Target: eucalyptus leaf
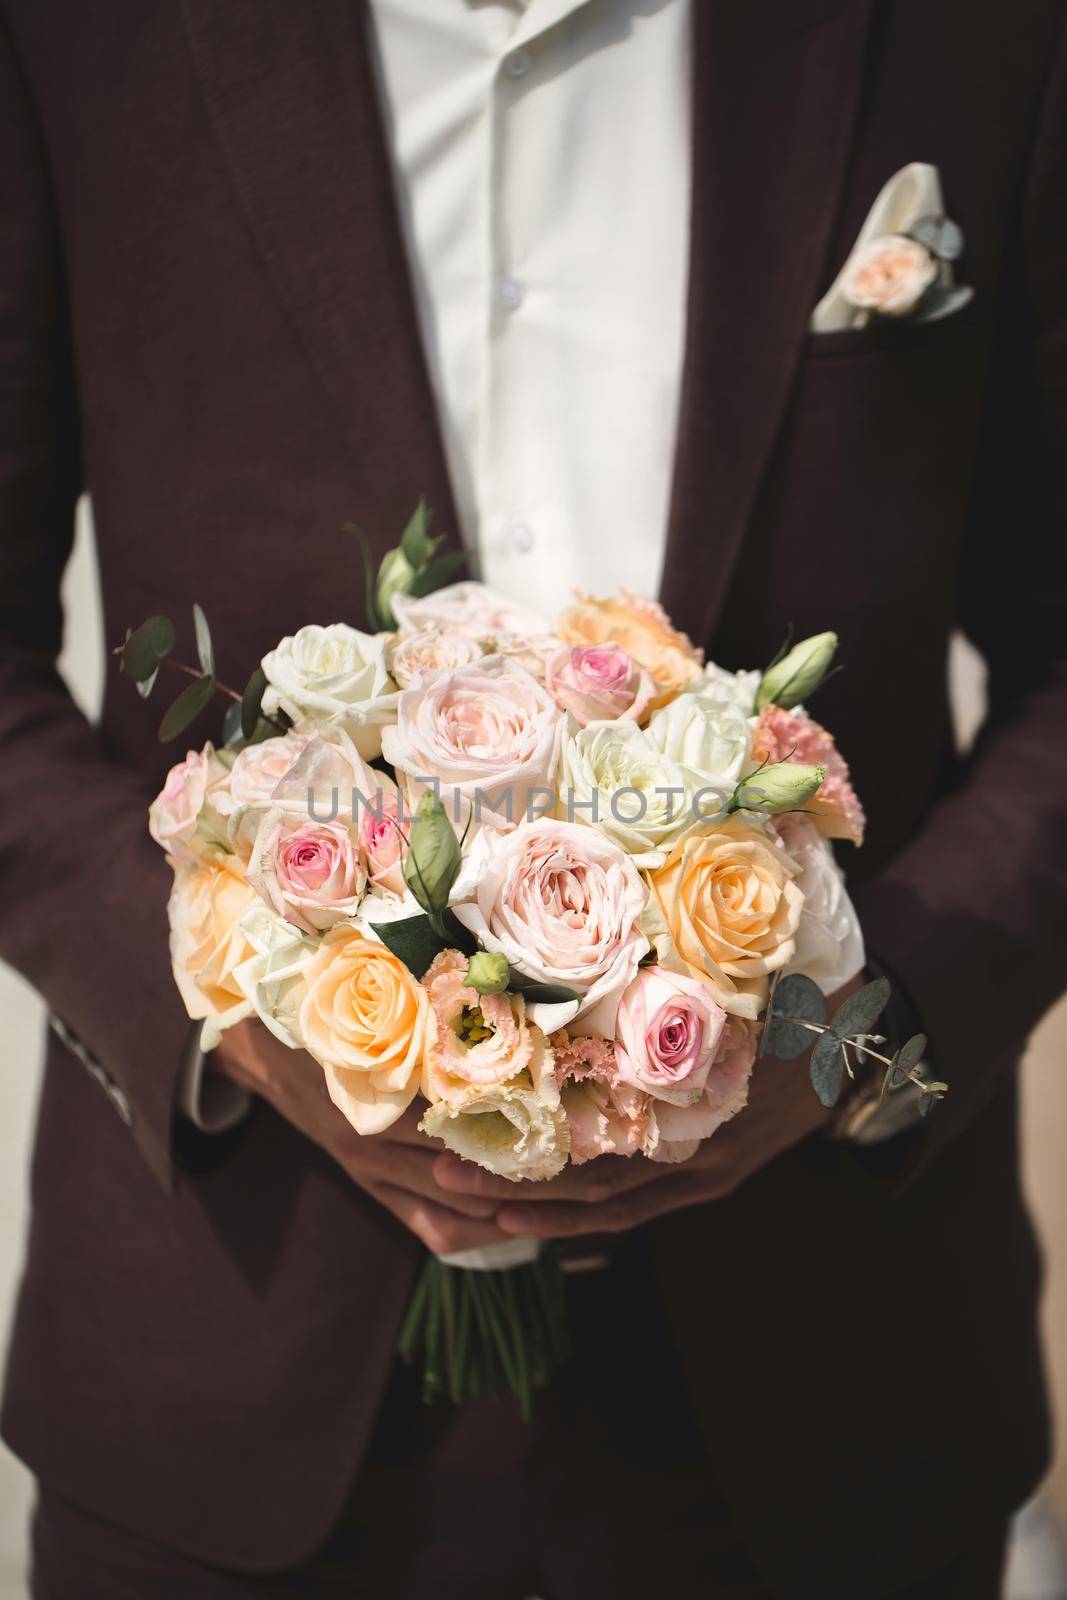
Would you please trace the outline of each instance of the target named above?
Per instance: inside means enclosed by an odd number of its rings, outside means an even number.
[[[154,687],[158,677],[159,668],[157,667],[148,678],[136,682],[135,686],[138,693],[143,699],[147,699],[150,695]]]
[[[223,719],[222,730],[222,741],[224,745],[229,746],[245,742],[241,722],[241,707],[239,703],[231,700],[227,704]]]
[[[204,674],[213,677],[215,673],[214,649],[209,626],[204,612],[198,603],[193,603],[194,626],[199,663]]]
[[[437,955],[451,946],[433,928],[428,915],[418,914],[413,916],[381,924],[372,923],[371,927],[381,940],[408,968],[417,979],[421,979]]]
[[[204,676],[191,682],[164,715],[158,731],[158,740],[164,744],[175,738],[187,729],[209,704],[215,693],[215,679],[210,676]]]
[[[821,1025],[825,1020],[826,1010],[824,997],[816,984],[803,974],[791,974],[781,979],[775,987],[762,1037],[761,1053],[787,1060],[796,1059],[810,1048],[816,1035],[811,1028],[798,1025],[805,1022]]]
[[[830,1020],[830,1026],[834,1034],[840,1039],[850,1038],[857,1034],[869,1033],[890,998],[891,986],[885,977],[873,980],[843,1002]]]
[[[122,648],[121,664],[124,672],[138,684],[153,679],[163,661],[174,647],[175,639],[174,626],[168,617],[157,615],[150,618],[136,630],[128,633]]]
[[[937,254],[944,224],[943,219],[936,215],[928,215],[918,220],[909,230],[911,237],[923,245],[933,253]]]
[[[908,1075],[921,1061],[926,1051],[927,1039],[923,1033],[914,1035],[901,1046],[894,1057],[890,1075],[890,1088],[900,1087],[907,1079]]]
[[[820,1102],[824,1107],[830,1108],[836,1104],[840,1096],[845,1074],[844,1050],[840,1038],[828,1032],[819,1038],[811,1057],[810,1070],[811,1081]]]
[[[411,597],[422,598],[442,587],[465,566],[467,558],[465,550],[445,551],[434,557],[412,580],[408,590]]]
[[[947,218],[942,221],[939,239],[935,250],[942,260],[955,261],[962,256],[964,248],[964,238],[962,230],[958,224]]]
[[[239,711],[241,733],[246,740],[251,740],[254,736],[259,719],[262,700],[267,684],[266,676],[260,665],[252,673],[244,690],[240,704]]]
[[[963,309],[974,298],[974,289],[968,285],[959,285],[951,287],[934,286],[924,295],[917,312],[909,320],[912,325],[933,323],[944,319]]]

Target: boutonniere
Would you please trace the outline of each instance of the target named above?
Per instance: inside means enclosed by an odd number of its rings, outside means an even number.
[[[960,225],[944,215],[924,215],[905,232],[883,234],[858,247],[844,269],[839,286],[844,299],[861,314],[856,324],[873,319],[925,323],[940,320],[965,306],[974,297],[972,287],[953,283],[954,264],[963,253],[964,239]]]

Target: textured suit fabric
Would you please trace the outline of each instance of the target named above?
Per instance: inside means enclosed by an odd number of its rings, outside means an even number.
[[[1035,1317],[1040,1264],[1020,1193],[1012,1063],[1061,984],[1067,950],[1064,512],[1067,498],[1065,71],[1060,0],[977,9],[959,0],[711,0],[697,8],[694,48],[694,194],[686,361],[663,598],[678,621],[725,663],[765,661],[790,620],[801,634],[836,627],[846,669],[819,696],[870,810],[869,844],[848,864],[872,946],[917,1002],[952,1093],[918,1137],[871,1159],[809,1141],[722,1201],[680,1213],[650,1229],[663,1307],[724,1503],[762,1578],[782,1595],[880,1599],[935,1573],[1025,1496],[1045,1466],[1048,1433]],[[178,617],[187,654],[194,598],[213,620],[222,678],[239,681],[276,638],[309,620],[359,619],[359,565],[337,526],[355,516],[384,549],[421,493],[455,527],[371,80],[362,9],[346,0],[115,0],[105,9],[44,0],[0,0],[0,951],[32,980],[128,1097],[132,1130],[58,1042],[50,1049],[39,1118],[28,1259],[8,1365],[4,1435],[50,1487],[87,1511],[203,1563],[247,1571],[293,1567],[321,1546],[347,1501],[383,1398],[418,1250],[396,1225],[265,1107],[236,1135],[206,1148],[175,1127],[172,1102],[186,1026],[166,968],[165,866],[144,835],[144,809],[168,761],[131,686],[111,679],[99,730],[84,725],[57,678],[58,590],[77,492],[92,491],[108,639],[160,608]],[[934,161],[969,243],[961,274],[977,291],[969,310],[940,324],[808,336],[806,325],[886,177],[914,159]],[[953,755],[945,680],[947,640],[960,623],[987,657],[992,713],[970,760]]]

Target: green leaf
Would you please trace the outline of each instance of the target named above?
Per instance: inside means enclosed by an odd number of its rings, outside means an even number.
[[[368,629],[372,632],[380,631],[381,623],[377,613],[375,600],[376,584],[376,568],[369,541],[365,532],[354,523],[347,522],[342,525],[342,531],[354,537],[359,547],[362,559],[364,584],[364,609]]]
[[[435,557],[414,577],[409,586],[408,593],[416,598],[422,598],[442,587],[452,579],[453,575],[461,571],[467,562],[467,552],[462,550],[444,552]]]
[[[241,723],[241,707],[239,703],[231,700],[227,704],[227,708],[224,714],[222,728],[222,743],[227,746],[245,743]]]
[[[439,541],[429,535],[431,514],[425,500],[421,497],[415,510],[401,537],[400,549],[412,568],[417,571],[424,567],[431,559]]]
[[[839,1099],[845,1076],[845,1065],[843,1047],[840,1039],[831,1032],[820,1037],[812,1054],[810,1069],[811,1082],[821,1104],[827,1108],[833,1107]]]
[[[193,612],[196,642],[199,662],[204,675],[214,677],[215,669],[214,650],[209,626],[205,615],[199,604],[193,603]]]
[[[158,677],[158,668],[147,678],[136,682],[135,687],[138,693],[143,699],[147,699],[150,695],[154,687]]]
[[[244,690],[239,710],[241,733],[246,740],[251,740],[254,736],[259,718],[262,701],[267,684],[266,676],[260,665],[252,673]]]
[[[914,1035],[903,1044],[895,1055],[890,1073],[890,1088],[900,1087],[907,1079],[908,1074],[920,1063],[926,1051],[927,1037],[920,1033]]]
[[[137,684],[153,681],[160,666],[175,645],[175,629],[170,619],[160,614],[150,618],[136,630],[127,633],[123,646],[121,660],[122,670]]]
[[[787,655],[793,644],[794,638],[794,626],[791,621],[787,626],[786,635],[780,647],[765,669],[764,675],[769,672]]]
[[[870,982],[843,1002],[829,1022],[832,1030],[839,1039],[850,1038],[857,1034],[868,1033],[888,1002],[891,991],[889,980],[883,977]]]
[[[158,731],[159,741],[165,743],[177,737],[197,718],[210,702],[215,692],[215,682],[213,677],[205,676],[191,682],[164,715]]]
[[[580,1000],[580,993],[567,985],[540,982],[526,978],[512,969],[510,987],[513,992],[520,993],[526,1001],[531,1003],[560,1004]]]
[[[825,1021],[826,1010],[824,997],[816,984],[803,974],[792,974],[780,979],[774,990],[762,1037],[761,1052],[785,1060],[795,1059],[807,1051],[817,1036],[811,1029],[799,1026],[798,1022],[821,1024]]]
[[[427,915],[420,914],[383,924],[370,924],[373,930],[387,947],[403,962],[417,979],[421,979],[437,955],[452,946],[435,932]]]

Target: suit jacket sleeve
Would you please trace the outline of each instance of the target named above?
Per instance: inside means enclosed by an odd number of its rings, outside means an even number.
[[[158,1179],[169,1185],[173,1092],[189,1027],[169,973],[165,912],[169,873],[161,853],[146,836],[146,782],[114,757],[70,699],[55,667],[63,629],[58,585],[72,544],[74,510],[81,487],[77,406],[61,259],[42,147],[14,54],[0,17],[0,885],[0,955],[26,976],[84,1049]]]
[[[1003,285],[988,411],[979,450],[973,506],[961,569],[958,616],[963,629],[984,655],[988,669],[988,714],[960,785],[942,801],[917,837],[855,898],[869,944],[903,982],[928,1032],[937,1075],[950,1083],[948,1097],[929,1117],[920,1147],[929,1155],[965,1124],[998,1085],[998,1073],[1016,1059],[1030,1032],[1067,983],[1067,297],[1067,65],[1062,40],[1037,125]],[[890,759],[906,762],[907,749],[897,749]]]

